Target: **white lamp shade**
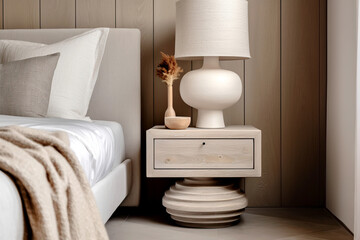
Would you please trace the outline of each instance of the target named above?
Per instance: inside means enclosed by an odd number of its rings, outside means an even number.
[[[248,2],[245,0],[181,0],[176,3],[176,34],[175,57],[180,60],[193,60],[200,59],[207,56],[216,56],[222,59],[246,59],[250,58],[249,46],[248,23]]]

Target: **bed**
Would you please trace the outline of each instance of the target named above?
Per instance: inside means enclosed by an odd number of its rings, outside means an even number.
[[[102,136],[109,136],[108,140],[102,139],[103,148],[109,147],[107,152],[103,154],[103,165],[98,167],[101,171],[93,171],[91,164],[83,164],[90,169],[86,171],[98,207],[104,224],[120,204],[124,206],[138,206],[140,197],[140,98],[140,32],[136,29],[110,29],[105,50],[98,77],[92,97],[87,116],[96,121],[88,122],[76,120],[54,119],[40,119],[6,116],[0,116],[0,126],[17,124],[30,127],[51,130],[64,130],[69,133],[70,141],[73,145],[81,144],[82,134],[87,129]],[[0,217],[0,239],[22,239],[21,231],[23,223],[21,201],[14,184],[8,176],[0,171],[0,207],[2,206]],[[76,35],[86,31],[88,29],[39,29],[35,30],[0,30],[0,39],[22,40],[50,44]],[[91,144],[84,144],[85,148],[92,149]],[[96,152],[92,154],[96,158]]]

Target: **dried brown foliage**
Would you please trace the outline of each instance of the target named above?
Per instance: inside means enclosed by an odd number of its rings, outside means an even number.
[[[183,72],[183,69],[179,66],[178,65],[174,56],[170,56],[162,52],[161,51],[162,59],[161,63],[157,66],[156,71],[157,76],[158,76],[168,85],[172,85],[175,80],[179,78],[181,72]]]

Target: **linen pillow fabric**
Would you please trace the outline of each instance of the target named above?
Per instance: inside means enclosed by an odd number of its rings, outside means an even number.
[[[60,53],[50,55],[26,59],[2,64],[0,64],[0,114],[31,117],[44,117],[47,113],[51,88],[54,71],[56,68]]]
[[[51,54],[56,52],[60,52],[60,56],[57,67],[54,74],[49,103],[47,117],[54,117],[74,119],[86,119],[85,117],[97,78],[106,43],[107,37],[109,32],[109,28],[97,28],[65,40],[48,45],[44,44],[11,40],[0,40],[0,63],[8,62],[37,56],[41,56]]]

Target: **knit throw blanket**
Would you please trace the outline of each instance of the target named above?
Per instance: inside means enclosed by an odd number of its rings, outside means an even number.
[[[67,134],[62,132],[50,132],[16,126],[0,127],[0,169],[9,175],[14,181],[17,186],[24,205],[24,212],[27,223],[24,239],[59,240],[67,239],[76,240],[97,240],[108,239],[106,231],[102,222],[93,196],[89,185],[81,166],[73,153],[69,147],[69,140]]]

